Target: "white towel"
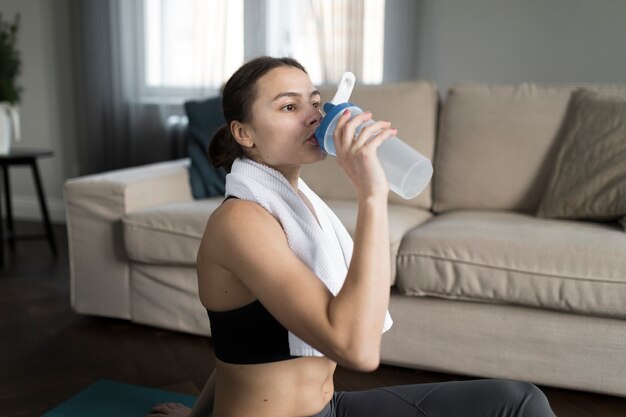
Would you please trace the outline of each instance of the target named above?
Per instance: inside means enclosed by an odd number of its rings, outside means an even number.
[[[232,196],[258,203],[277,219],[285,232],[289,246],[293,253],[313,271],[333,295],[337,295],[345,280],[352,255],[353,245],[352,239],[341,222],[328,206],[299,178],[298,190],[305,195],[313,206],[319,223],[308,207],[283,175],[276,170],[247,158],[238,158],[233,164],[230,172],[226,177],[226,197]],[[289,339],[290,352],[292,356],[322,356],[324,355],[290,332]],[[386,331],[394,324],[387,311],[382,332]]]

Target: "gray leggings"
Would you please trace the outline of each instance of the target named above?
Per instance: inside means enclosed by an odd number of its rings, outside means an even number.
[[[483,380],[457,381],[388,387],[356,392],[336,392],[330,403],[320,412],[313,417],[519,417],[555,417],[546,397],[536,386],[528,383],[503,380]]]

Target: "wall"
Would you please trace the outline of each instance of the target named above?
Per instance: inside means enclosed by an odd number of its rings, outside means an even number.
[[[474,0],[465,2],[453,0],[417,0],[416,21],[418,43],[409,52],[417,51],[415,77],[435,80],[443,92],[455,81],[476,81],[510,83],[529,81],[548,83],[596,82],[601,83],[626,83],[626,2],[621,0]]]
[[[64,213],[62,190],[64,180],[72,175],[75,170],[75,144],[72,72],[69,25],[69,5],[67,0],[0,0],[0,11],[5,19],[13,19],[16,13],[21,14],[21,26],[18,35],[18,44],[22,58],[22,71],[20,82],[24,90],[20,104],[22,139],[15,147],[53,149],[54,157],[40,160],[39,167],[51,217],[54,222],[64,222]],[[13,200],[14,217],[22,219],[37,219],[41,218],[30,168],[14,167],[10,172]]]
[[[418,78],[417,66],[418,44],[419,27],[416,23],[422,15],[422,0],[386,0],[384,21],[385,31],[383,65],[383,79],[384,83]]]

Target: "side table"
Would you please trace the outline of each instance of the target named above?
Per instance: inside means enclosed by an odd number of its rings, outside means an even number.
[[[42,149],[12,149],[8,154],[0,155],[0,166],[2,167],[6,213],[7,239],[12,250],[14,249],[16,240],[27,239],[47,238],[54,256],[58,255],[50,221],[42,184],[37,163],[39,158],[49,157],[53,157],[53,151]],[[9,172],[9,168],[16,165],[30,165],[37,193],[46,233],[45,235],[16,236],[15,232],[11,199],[11,193]],[[2,219],[2,206],[0,203],[0,267],[4,266],[4,244],[5,240],[4,231],[4,227]]]

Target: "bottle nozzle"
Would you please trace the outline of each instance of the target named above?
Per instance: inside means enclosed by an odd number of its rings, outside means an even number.
[[[354,74],[350,72],[345,72],[342,76],[339,82],[337,90],[334,96],[330,102],[331,104],[335,105],[343,103],[348,102],[349,99],[355,84],[356,79]]]

